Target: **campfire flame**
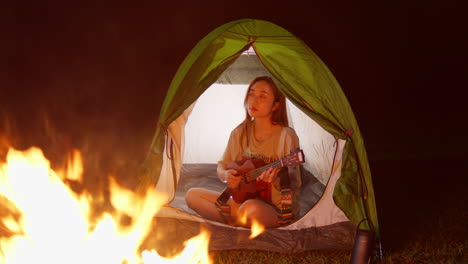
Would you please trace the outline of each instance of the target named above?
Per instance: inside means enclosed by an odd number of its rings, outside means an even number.
[[[178,257],[176,261],[174,260],[161,257],[155,250],[147,251],[143,251],[142,256],[145,263],[169,263],[173,264],[180,263],[212,263],[212,261],[207,254],[197,254],[197,252],[204,251],[208,248],[209,237],[209,233],[203,230],[200,234],[190,239],[186,242],[185,247],[182,253]]]
[[[50,162],[45,158],[41,150],[36,147],[23,152],[9,148],[5,164],[0,163],[0,210],[8,210],[8,214],[0,213],[0,263],[16,264],[31,263],[168,263],[212,263],[208,253],[209,233],[205,231],[188,241],[184,250],[181,254],[172,258],[161,258],[156,251],[145,251],[139,256],[138,248],[150,230],[154,216],[163,204],[158,201],[166,201],[162,194],[150,189],[143,198],[119,186],[114,180],[110,180],[110,200],[115,211],[103,213],[97,220],[90,221],[93,198],[91,194],[85,191],[79,194],[75,193],[64,183],[64,179],[81,182],[83,170],[81,155],[79,151],[72,152],[66,170],[56,172],[50,168]],[[128,225],[120,224],[125,217],[132,219]]]
[[[251,231],[251,236],[250,234],[249,238],[252,239],[258,236],[264,232],[265,230],[265,226],[264,226],[257,221],[256,220],[252,220]]]
[[[239,215],[239,221],[242,225],[246,226],[250,225],[250,234],[249,239],[253,239],[261,234],[265,231],[265,226],[255,219],[252,219],[248,220],[247,214],[244,212]]]

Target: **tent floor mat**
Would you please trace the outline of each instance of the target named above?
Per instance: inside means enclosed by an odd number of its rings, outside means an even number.
[[[151,232],[147,237],[143,245],[148,248],[156,249],[160,255],[173,255],[182,250],[184,246],[183,242],[199,234],[201,229],[206,230],[210,233],[210,237],[209,250],[236,250],[240,249],[261,250],[285,253],[294,253],[312,250],[335,249],[351,249],[353,246],[356,226],[350,222],[341,222],[330,225],[317,227],[309,227],[300,229],[272,228],[267,229],[257,237],[250,239],[251,231],[250,229],[239,227],[234,227],[219,223],[203,219],[171,207],[164,207],[155,218],[154,224]]]

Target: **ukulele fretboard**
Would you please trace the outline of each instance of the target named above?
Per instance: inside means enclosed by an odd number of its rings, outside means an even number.
[[[278,160],[273,162],[259,168],[252,170],[245,174],[246,180],[249,182],[255,179],[262,174],[262,173],[270,168],[282,168],[283,166],[281,160]]]

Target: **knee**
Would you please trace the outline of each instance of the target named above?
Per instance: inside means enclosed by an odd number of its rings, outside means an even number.
[[[188,206],[191,207],[196,201],[200,199],[202,193],[202,189],[200,188],[192,188],[188,190],[185,195],[185,200]]]
[[[239,220],[243,225],[247,226],[251,226],[253,219],[257,222],[266,227],[275,227],[278,225],[277,220],[277,215],[275,209],[261,201],[257,200],[249,200],[243,203],[239,209]]]
[[[191,203],[195,200],[198,195],[197,196],[197,192],[196,188],[192,188],[188,190],[185,195],[185,200],[188,206],[189,204],[189,207]]]
[[[260,209],[258,204],[256,200],[246,200],[239,208],[239,214],[240,216],[245,218],[248,220],[255,218],[256,214],[258,213]]]

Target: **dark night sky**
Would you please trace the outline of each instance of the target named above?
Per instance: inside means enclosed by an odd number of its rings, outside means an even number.
[[[180,63],[197,42],[216,27],[233,20],[244,18],[264,19],[283,27],[305,41],[329,67],[347,95],[363,134],[371,163],[378,201],[384,208],[395,195],[408,195],[410,187],[399,187],[387,170],[398,173],[397,179],[411,178],[410,183],[416,187],[428,172],[420,173],[413,166],[443,166],[453,166],[450,161],[464,164],[468,160],[466,139],[465,97],[461,93],[467,88],[466,43],[463,38],[466,33],[460,8],[448,3],[436,5],[389,1],[385,4],[372,1],[356,3],[349,1],[305,1],[307,5],[288,1],[279,6],[272,1],[240,1],[229,3],[214,1],[200,5],[198,1],[169,1],[129,7],[115,3],[72,8],[40,1],[34,4],[18,4],[4,7],[1,13],[2,34],[0,48],[0,122],[0,139],[7,137],[12,144],[20,148],[37,145],[44,149],[47,156],[58,163],[68,148],[75,147],[84,150],[86,168],[126,175],[135,170],[144,157],[151,141],[159,109],[167,88]],[[89,180],[93,184],[104,183],[94,178]],[[392,212],[378,212],[387,217]],[[440,175],[431,175],[429,179],[434,180]],[[410,167],[415,173],[405,173]]]

